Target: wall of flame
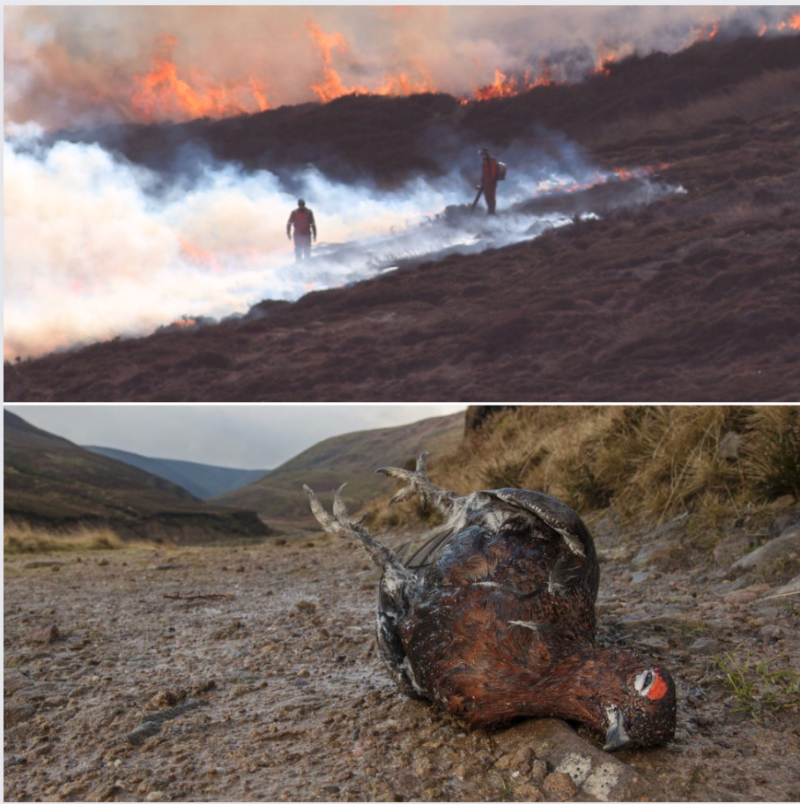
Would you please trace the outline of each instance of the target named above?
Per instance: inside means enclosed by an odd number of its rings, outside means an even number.
[[[473,101],[512,95],[544,82],[575,80],[631,53],[674,52],[701,40],[732,33],[778,34],[800,30],[800,7],[644,6],[607,7],[487,6],[342,7],[252,6],[88,6],[22,7],[5,8],[5,45],[4,108],[6,125],[34,122],[48,129],[127,121],[142,122],[183,121],[206,116],[215,118],[310,101],[327,102],[347,93],[391,94],[442,91]]]

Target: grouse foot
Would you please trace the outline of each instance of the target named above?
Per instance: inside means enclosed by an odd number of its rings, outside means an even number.
[[[431,482],[427,474],[426,465],[429,453],[423,452],[418,456],[415,471],[411,471],[393,467],[378,468],[376,472],[402,480],[408,484],[391,498],[390,505],[408,500],[415,495],[419,496],[426,510],[431,502],[439,510],[446,515],[452,511],[457,495],[453,492],[443,490]]]

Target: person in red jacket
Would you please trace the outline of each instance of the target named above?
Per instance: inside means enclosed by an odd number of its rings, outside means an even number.
[[[482,189],[487,205],[489,215],[496,215],[496,192],[498,180],[498,161],[490,156],[488,149],[482,148],[479,152],[483,161],[482,168],[481,183],[477,189]]]
[[[297,208],[291,213],[287,223],[287,237],[292,240],[292,227],[294,227],[294,237],[296,261],[310,258],[312,235],[315,242],[318,234],[313,213],[306,205],[304,199],[299,199]]]

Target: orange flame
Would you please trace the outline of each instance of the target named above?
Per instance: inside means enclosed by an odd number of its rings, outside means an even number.
[[[307,29],[317,44],[322,54],[323,62],[323,68],[325,79],[322,83],[309,85],[310,89],[316,93],[322,102],[327,102],[344,95],[351,94],[354,90],[345,86],[341,80],[337,71],[333,68],[331,52],[334,48],[347,53],[347,45],[343,36],[339,33],[325,34],[318,24],[309,19],[306,24]]]
[[[518,82],[513,76],[509,77],[496,68],[493,84],[480,88],[475,93],[476,100],[485,100],[497,98],[509,97],[518,94]]]
[[[181,319],[175,320],[171,323],[172,326],[180,328],[189,328],[193,326],[197,323],[196,319],[185,316]]]
[[[221,117],[270,109],[267,99],[268,84],[252,75],[245,81],[216,81],[197,70],[190,70],[188,76],[179,76],[178,69],[172,59],[172,51],[179,44],[176,37],[166,34],[156,39],[157,50],[148,73],[134,75],[136,90],[131,100],[134,111],[148,120],[171,118],[185,120],[204,116]],[[437,92],[432,76],[418,60],[412,62],[416,78],[400,69],[388,73],[370,89],[361,84],[347,86],[334,66],[334,53],[348,54],[348,46],[343,34],[326,32],[310,18],[304,25],[321,54],[323,76],[320,81],[307,85],[323,104],[348,94],[396,96]],[[554,77],[553,68],[543,60],[537,76],[529,69],[524,76],[507,74],[495,68],[493,83],[477,88],[471,97],[458,97],[460,103],[513,97],[536,87],[567,83],[566,76]],[[628,48],[609,47],[601,40],[598,45],[597,67],[591,73],[609,75],[609,65],[623,57]],[[699,31],[692,34],[691,43],[714,39],[719,31],[719,19],[705,23]],[[778,31],[789,29],[800,31],[800,13],[773,27]],[[763,23],[758,34],[763,35],[769,28]],[[474,57],[475,65],[481,69],[480,59]]]
[[[605,45],[602,39],[598,44],[598,66],[593,72],[596,74],[610,75],[609,65],[613,63],[616,59],[618,51],[617,48],[611,48]]]
[[[304,25],[316,43],[322,55],[324,80],[308,86],[324,103],[349,94],[394,96],[421,93],[436,92],[433,81],[429,72],[417,61],[412,62],[422,77],[414,81],[404,72],[388,73],[374,90],[362,85],[347,87],[332,64],[332,51],[336,50],[347,54],[348,48],[344,37],[338,33],[326,33],[311,19]]]
[[[700,42],[706,40],[711,40],[716,37],[719,31],[719,20],[714,20],[709,24],[704,24],[694,42]]]
[[[543,66],[542,73],[531,78],[532,70],[528,69],[521,82],[513,76],[509,77],[496,68],[493,84],[478,88],[475,92],[475,100],[482,101],[491,99],[512,97],[538,86],[548,86],[556,83],[553,78],[551,69]]]
[[[190,262],[204,268],[209,268],[216,273],[223,273],[223,268],[213,255],[211,251],[203,250],[195,246],[183,237],[179,237],[179,242],[183,252]]]
[[[151,120],[158,114],[176,114],[185,120],[205,116],[220,117],[255,111],[263,111],[269,108],[265,95],[267,85],[251,77],[247,85],[228,82],[217,83],[203,74],[196,72],[191,76],[194,87],[178,76],[177,68],[172,59],[172,50],[179,43],[176,37],[166,34],[157,38],[157,52],[152,59],[151,70],[146,74],[136,74],[133,79],[138,88],[132,98],[133,108]],[[246,85],[255,103],[243,103],[239,98]]]
[[[422,77],[414,82],[407,74],[402,72],[385,76],[380,86],[372,94],[395,96],[400,95],[408,95],[420,93],[432,93],[436,91],[432,76],[418,61],[414,59],[413,64]]]
[[[800,30],[800,14],[796,14],[791,17],[787,22],[780,23],[777,27],[778,31],[783,30],[788,27],[794,30]]]

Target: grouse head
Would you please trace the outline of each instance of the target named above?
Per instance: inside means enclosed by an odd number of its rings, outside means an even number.
[[[588,708],[592,710],[592,718],[583,720],[604,742],[603,748],[610,751],[626,747],[652,747],[669,741],[674,735],[676,724],[676,694],[674,680],[667,669],[634,653],[597,649],[596,654],[588,665],[578,670],[576,675],[583,680],[586,690]]]

